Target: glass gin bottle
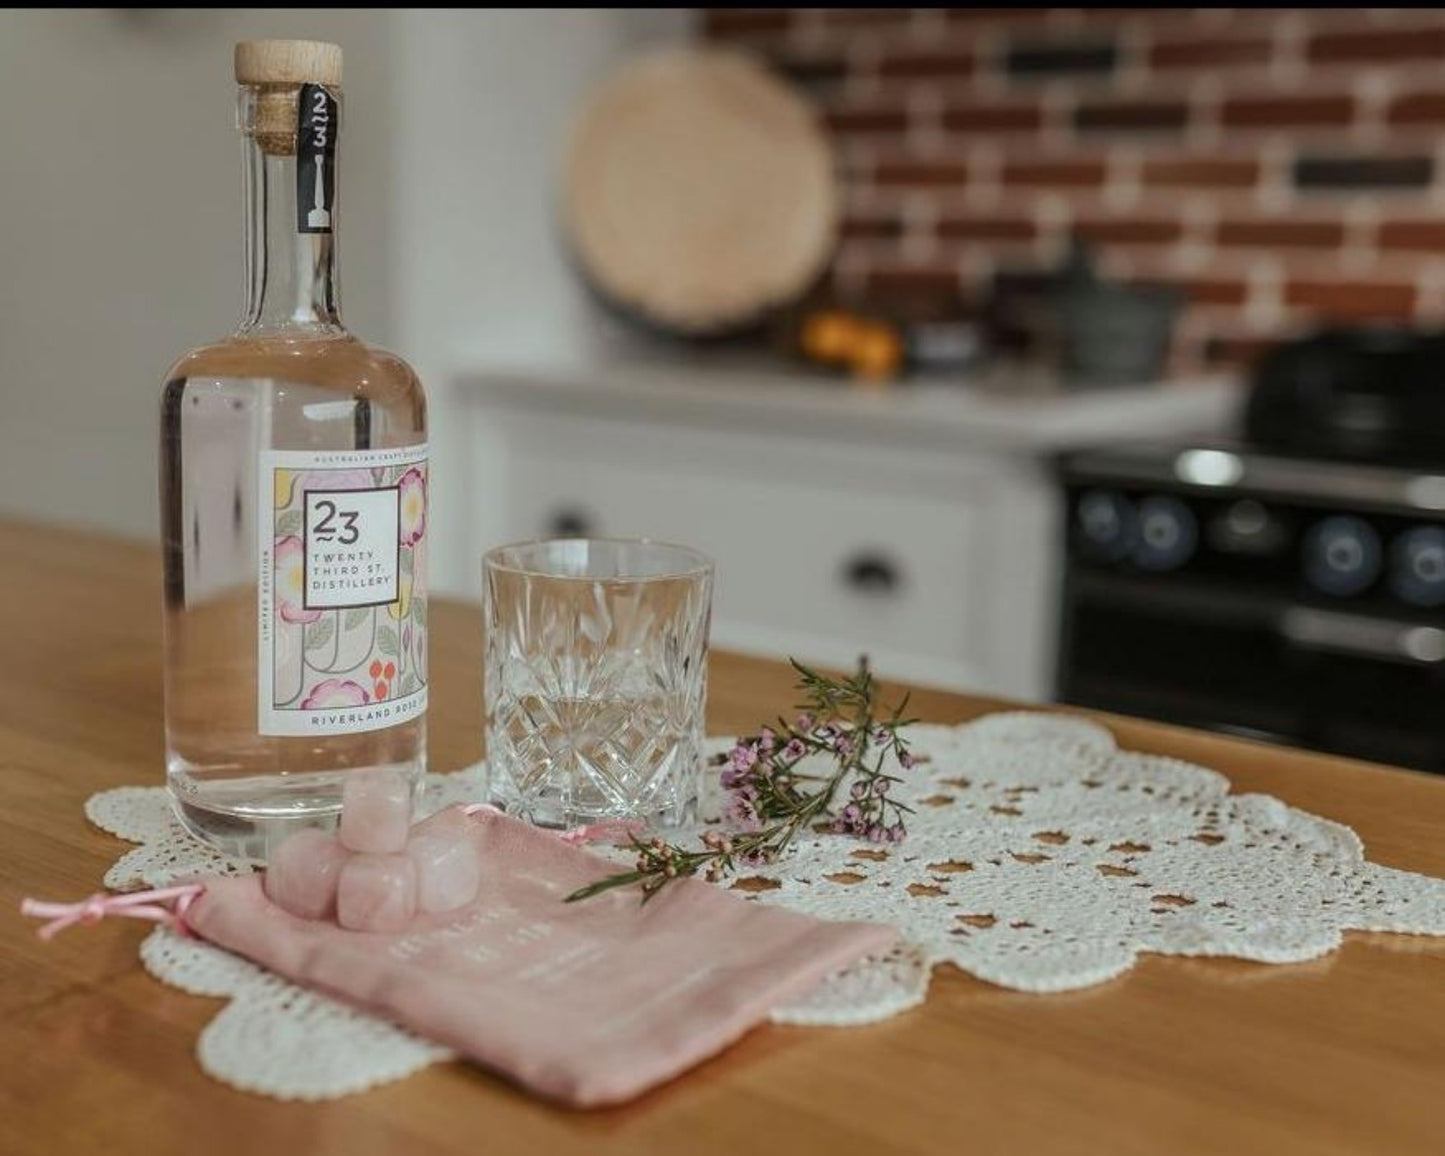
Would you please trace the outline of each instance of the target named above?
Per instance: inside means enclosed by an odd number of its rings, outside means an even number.
[[[428,484],[425,398],[416,374],[398,357],[359,342],[341,323],[337,278],[341,51],[336,45],[297,41],[254,41],[237,45],[238,125],[244,143],[245,315],[232,335],[184,355],[168,374],[161,403],[161,505],[164,561],[166,775],[177,813],[189,830],[228,854],[259,860],[298,826],[334,823],[347,774],[383,766],[401,769],[419,787],[425,763]]]

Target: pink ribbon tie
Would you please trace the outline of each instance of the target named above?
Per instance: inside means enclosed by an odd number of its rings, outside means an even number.
[[[200,884],[187,884],[169,888],[118,894],[98,893],[75,903],[53,903],[28,898],[22,899],[20,907],[22,915],[49,920],[36,931],[42,940],[48,940],[67,928],[77,924],[93,925],[108,916],[142,919],[168,926],[182,934],[190,933],[185,921],[185,912],[205,888]]]
[[[21,899],[21,915],[47,920],[36,932],[47,941],[70,926],[95,924],[108,917],[120,917],[146,920],[167,926],[183,935],[191,934],[184,917],[188,908],[205,889],[202,884],[185,884],[168,888],[117,894],[99,892],[77,902],[56,903],[27,898]],[[645,825],[635,820],[612,819],[574,827],[558,833],[558,838],[570,846],[581,846],[607,839],[619,840],[643,829]],[[469,816],[488,811],[503,813],[489,804],[470,804],[462,810]]]

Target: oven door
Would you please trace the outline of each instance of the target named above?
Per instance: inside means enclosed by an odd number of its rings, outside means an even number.
[[[1059,698],[1070,703],[1235,733],[1433,771],[1445,771],[1445,629],[1426,623],[1344,613],[1232,588],[1074,569],[1066,581],[1063,643],[1059,667]]]

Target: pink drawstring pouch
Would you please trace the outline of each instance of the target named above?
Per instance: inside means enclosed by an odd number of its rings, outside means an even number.
[[[838,968],[893,945],[894,929],[867,923],[831,923],[755,902],[694,879],[675,881],[644,905],[635,889],[622,889],[570,904],[564,897],[617,868],[599,857],[495,811],[472,814],[469,830],[483,867],[482,885],[473,903],[445,914],[417,916],[402,933],[364,933],[293,916],[267,900],[259,876],[209,879],[177,908],[182,927],[298,983],[383,1016],[488,1068],[549,1099],[579,1108],[621,1102],[681,1073],[716,1053]],[[127,913],[153,917],[134,903]]]

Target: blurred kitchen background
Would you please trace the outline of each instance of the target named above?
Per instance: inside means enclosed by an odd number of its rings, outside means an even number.
[[[1437,9],[889,9],[88,10],[0,12],[0,511],[142,538],[155,535],[156,398],[170,358],[234,325],[240,305],[241,211],[229,51],[239,38],[295,36],[338,41],[346,51],[342,158],[343,312],[356,333],[402,352],[424,374],[432,407],[436,573],[440,592],[476,598],[480,552],[503,540],[549,535],[648,535],[699,545],[719,561],[715,645],[838,664],[866,650],[884,674],[1021,699],[1070,701],[1445,771],[1445,340],[1445,11]]]

